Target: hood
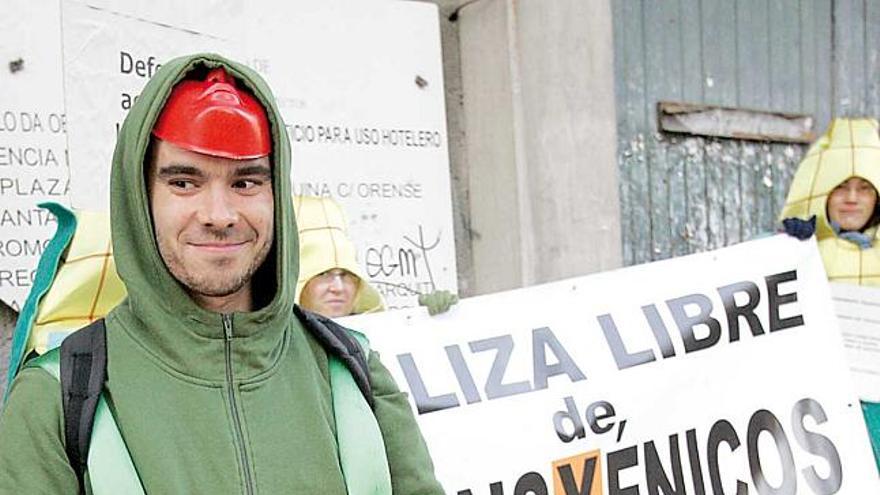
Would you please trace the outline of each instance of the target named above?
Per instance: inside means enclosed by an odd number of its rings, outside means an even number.
[[[234,314],[236,332],[240,337],[263,329],[283,326],[291,318],[295,284],[298,268],[298,243],[291,199],[290,172],[290,147],[283,121],[266,82],[252,70],[243,65],[213,54],[199,54],[174,59],[165,63],[145,87],[122,125],[113,158],[111,177],[111,224],[113,248],[118,273],[128,292],[127,307],[147,326],[180,324],[182,316],[202,337],[212,337],[222,327],[220,315],[203,309],[194,302],[167,269],[160,256],[154,235],[144,174],[144,164],[152,129],[173,87],[191,71],[224,67],[240,86],[249,89],[266,110],[271,130],[273,187],[275,206],[274,246],[262,268],[269,268],[267,279],[274,277],[273,283],[261,283],[254,286],[255,300],[267,301],[253,312]]]
[[[296,289],[296,302],[298,303],[303,288],[310,279],[326,271],[336,268],[344,269],[356,275],[360,280],[355,298],[354,314],[358,314],[384,310],[384,303],[381,296],[376,289],[369,284],[361,271],[356,258],[356,249],[347,234],[347,221],[341,206],[330,198],[295,196],[294,201],[299,233],[301,269]]]
[[[810,148],[798,168],[793,178],[780,219],[795,217],[806,219],[813,215],[817,217],[816,236],[821,240],[835,235],[827,217],[826,208],[828,196],[835,187],[851,177],[857,176],[868,181],[880,192],[880,138],[877,120],[869,118],[839,118],[833,120],[829,128]]]

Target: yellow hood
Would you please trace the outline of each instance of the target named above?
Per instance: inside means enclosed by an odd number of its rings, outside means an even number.
[[[294,207],[299,230],[300,248],[300,270],[295,295],[295,299],[298,304],[303,288],[310,279],[326,271],[336,268],[345,269],[360,278],[354,308],[355,314],[384,310],[384,302],[379,292],[367,282],[361,271],[357,262],[355,248],[347,234],[347,220],[341,207],[333,199],[305,196],[294,196]]]
[[[828,130],[813,144],[800,164],[793,178],[780,219],[795,217],[805,219],[815,214],[817,218],[816,236],[820,240],[834,236],[826,212],[827,197],[835,187],[850,177],[857,176],[867,180],[877,189],[880,182],[880,138],[877,120],[868,118],[839,118],[833,120]]]

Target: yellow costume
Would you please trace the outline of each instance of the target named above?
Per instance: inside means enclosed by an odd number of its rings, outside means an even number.
[[[76,218],[75,231],[62,257],[49,289],[39,301],[27,348],[41,354],[56,346],[71,332],[103,317],[125,297],[126,291],[116,271],[110,239],[109,216],[104,213],[80,210],[73,212]]]
[[[869,228],[865,233],[873,242],[870,248],[862,249],[855,243],[837,237],[828,219],[826,206],[829,195],[837,186],[851,177],[859,177],[871,183],[875,189],[880,190],[880,136],[878,132],[878,122],[874,119],[850,119],[840,118],[834,120],[826,133],[813,144],[802,161],[793,179],[780,219],[795,217],[805,219],[816,214],[816,234],[824,263],[830,281],[880,286],[880,245],[877,241],[878,228]]]
[[[880,249],[875,238],[874,245],[869,249],[862,249],[853,242],[835,237],[830,237],[819,241],[819,248],[828,277],[830,282],[845,283],[870,286],[880,286]]]
[[[296,291],[296,302],[299,303],[303,288],[309,280],[322,273],[335,268],[340,268],[348,271],[360,278],[356,295],[353,313],[358,314],[384,310],[384,302],[380,294],[366,280],[361,271],[357,262],[355,248],[347,234],[347,221],[341,208],[333,199],[304,196],[294,196],[294,205],[299,231],[300,271]]]

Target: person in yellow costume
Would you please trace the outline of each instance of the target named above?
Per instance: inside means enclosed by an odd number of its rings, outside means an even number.
[[[385,310],[384,302],[379,292],[364,279],[357,262],[355,248],[347,233],[347,221],[341,208],[332,198],[297,196],[293,200],[298,224],[300,245],[300,273],[296,290],[296,302],[305,308],[328,317],[338,317]]]
[[[789,234],[805,224],[797,219],[812,217],[821,255],[830,281],[880,287],[880,243],[878,237],[880,210],[878,203],[878,186],[880,182],[880,137],[877,120],[866,118],[853,119],[839,118],[834,120],[828,130],[811,146],[794,176],[781,216]],[[878,465],[880,470],[880,403],[861,402]],[[802,231],[808,236],[812,229],[808,227]]]
[[[880,286],[880,245],[876,242],[880,217],[877,211],[877,187],[880,183],[880,139],[877,120],[871,119],[840,119],[833,120],[829,129],[808,151],[793,179],[782,213],[781,218],[805,218],[816,215],[816,234],[829,280],[875,286]]]
[[[331,318],[382,311],[386,308],[380,293],[365,278],[361,272],[356,257],[356,249],[347,234],[347,219],[340,205],[328,197],[294,196],[294,204],[299,231],[300,249],[300,273],[296,291],[296,302],[304,308]],[[458,301],[458,296],[446,290],[436,290],[428,294],[419,294],[418,303],[426,308],[431,315],[445,312]]]

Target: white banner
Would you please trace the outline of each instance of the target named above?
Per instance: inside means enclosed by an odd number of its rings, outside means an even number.
[[[402,388],[410,393],[446,493],[461,495],[542,494],[657,494],[661,493],[856,494],[880,493],[877,472],[857,397],[853,389],[817,245],[781,236],[746,243],[715,251],[529,288],[464,300],[444,315],[429,317],[420,309],[348,318],[342,324],[365,331]]]

